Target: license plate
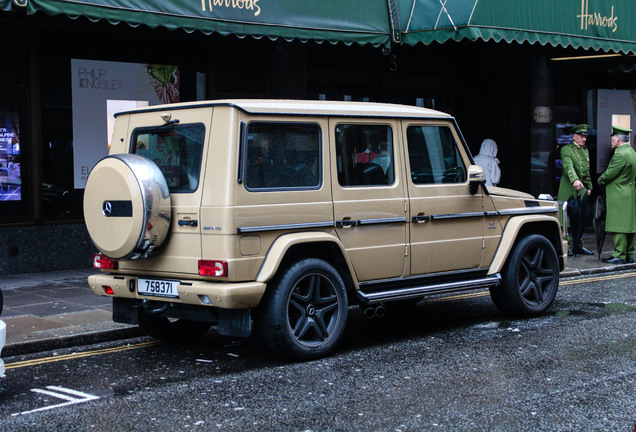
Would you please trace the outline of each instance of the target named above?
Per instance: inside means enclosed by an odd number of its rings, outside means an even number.
[[[179,283],[175,281],[158,280],[150,279],[138,279],[137,290],[138,294],[142,295],[175,298],[179,298],[177,288]]]

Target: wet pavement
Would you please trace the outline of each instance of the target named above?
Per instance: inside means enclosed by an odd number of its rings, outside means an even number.
[[[0,317],[7,325],[7,343],[2,353],[2,357],[7,357],[53,349],[139,336],[142,334],[138,327],[112,322],[112,312],[111,299],[94,295],[87,283],[87,277],[98,271],[91,269],[72,270],[12,275],[3,277],[0,283],[4,298],[4,309]],[[610,265],[599,260],[597,255],[591,256],[580,256],[569,257],[567,266],[561,274],[561,278],[631,269],[636,269],[636,264]],[[585,234],[584,239],[585,245],[589,250],[597,251],[593,234]],[[602,257],[607,258],[611,256],[613,245],[610,237],[605,242]]]

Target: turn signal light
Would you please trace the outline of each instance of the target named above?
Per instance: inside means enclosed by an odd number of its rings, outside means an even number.
[[[206,260],[198,260],[198,271],[200,276],[226,277],[228,273],[228,266],[226,261]]]
[[[117,270],[118,266],[117,261],[111,259],[99,253],[94,255],[93,260],[93,267],[97,269],[112,270]]]

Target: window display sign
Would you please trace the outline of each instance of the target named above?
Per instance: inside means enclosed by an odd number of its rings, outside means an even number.
[[[72,79],[73,156],[74,160],[74,188],[83,189],[91,169],[107,153],[112,131],[108,127],[113,125],[109,118],[113,115],[114,107],[136,107],[179,102],[179,76],[177,66],[71,59]]]
[[[20,163],[19,121],[18,112],[12,109],[4,109],[0,106],[0,202],[7,201],[17,201],[22,199],[22,187]]]
[[[633,128],[629,125],[636,125],[636,89],[628,90],[613,90],[599,89],[597,92],[597,128],[598,132],[597,145],[597,173],[600,174],[606,170],[613,153],[610,139],[611,131],[611,127],[614,122],[620,123],[618,126]],[[632,136],[630,142],[634,144]]]

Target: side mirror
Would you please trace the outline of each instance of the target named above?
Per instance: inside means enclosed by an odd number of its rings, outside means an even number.
[[[486,177],[484,169],[480,166],[476,165],[471,165],[468,169],[468,175],[469,191],[471,195],[476,194],[480,186],[485,186],[486,181]],[[488,194],[487,188],[484,187],[484,191]]]

